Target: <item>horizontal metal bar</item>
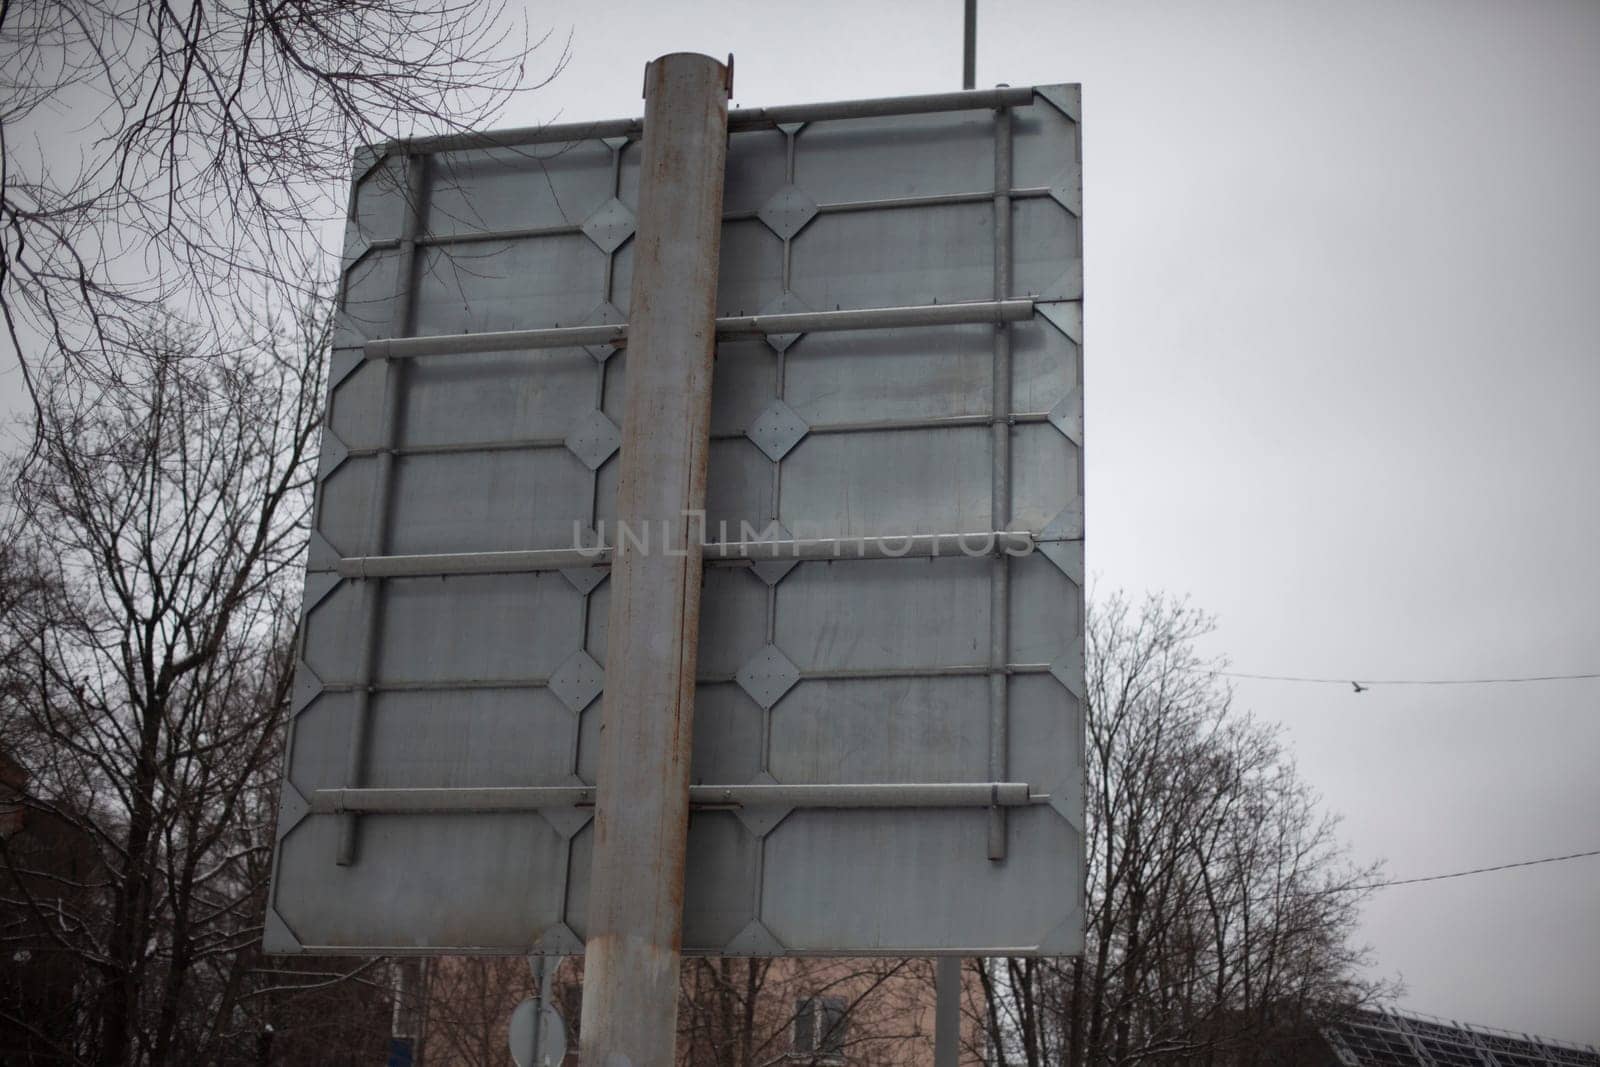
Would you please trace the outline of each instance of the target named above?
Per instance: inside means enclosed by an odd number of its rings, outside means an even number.
[[[1022,556],[1032,551],[1035,535],[1025,530],[891,536],[783,539],[708,543],[702,545],[702,556],[708,561],[745,560],[749,561],[918,558],[947,555],[991,555],[1005,552]],[[335,569],[344,578],[378,578],[523,573],[607,565],[612,561],[614,546],[604,545],[591,548],[576,547],[505,551],[350,557],[340,558]]]
[[[896,209],[959,205],[972,203],[993,204],[997,194],[992,190],[886,198],[855,201],[835,202],[816,206],[818,214],[848,213]],[[1041,198],[1050,194],[1050,187],[1024,187],[1010,189],[1006,194],[1013,199]]]
[[[800,671],[800,681],[843,681],[988,676],[996,674],[1017,675],[1048,673],[1050,668],[1047,663],[1025,664],[1018,663],[999,668],[987,664],[897,668],[866,668]]]
[[[817,214],[834,214],[980,203],[991,204],[996,194],[989,190],[971,192],[895,197],[817,204]],[[460,244],[502,242],[579,234],[583,232],[580,224],[493,230],[471,230],[418,234],[418,247],[447,247]],[[1047,197],[1051,194],[1049,187],[1014,187],[1008,194],[1012,200]],[[761,217],[758,210],[726,211],[722,217],[724,222],[752,221]],[[383,238],[369,242],[367,249],[378,250],[399,247],[398,238]]]
[[[996,89],[731,110],[728,114],[729,134],[775,128],[778,124],[1026,106],[1032,102],[1034,92],[1032,86]],[[506,148],[614,137],[640,138],[643,132],[643,119],[636,118],[583,123],[568,123],[478,132],[465,132],[393,141],[384,146],[386,151],[413,154],[426,154],[475,149]]]
[[[1047,803],[1049,796],[1032,793],[1027,782],[979,782],[975,783],[893,783],[690,785],[690,805],[705,808],[752,807],[827,808],[944,808],[1012,806]],[[542,809],[593,806],[597,789],[589,786],[533,787],[342,788],[314,790],[309,801],[312,814],[394,814],[524,812]]]
[[[973,203],[991,204],[996,194],[989,190],[969,192],[893,197],[817,204],[817,214],[837,214],[925,207],[949,206]],[[583,232],[581,224],[564,224],[555,226],[420,233],[415,242],[420,247],[446,247],[461,244],[504,242],[556,236],[572,236]],[[1051,195],[1050,187],[1015,187],[1008,192],[1010,200],[1041,198]],[[753,221],[761,216],[757,209],[724,212],[723,222]],[[385,250],[397,248],[401,242],[399,238],[378,238],[367,243],[366,250]]]
[[[569,236],[581,234],[583,230],[581,224],[566,224],[557,226],[515,228],[498,230],[471,230],[447,233],[426,233],[419,235],[417,242],[419,246],[433,247],[460,244],[523,240],[557,236]]]
[[[491,441],[461,442],[411,445],[391,448],[366,447],[350,448],[347,454],[349,458],[364,458],[387,452],[398,456],[496,452],[560,448],[565,447],[565,437],[551,435],[547,436]]]
[[[739,559],[761,561],[781,560],[884,559],[966,554],[984,556],[1005,552],[1025,555],[1033,550],[1034,539],[1029,531],[978,531],[967,533],[917,534],[894,537],[886,536],[743,541],[703,545],[704,558],[711,560]]]
[[[594,549],[564,548],[484,552],[345,557],[339,560],[335,570],[343,577],[360,578],[376,578],[525,573],[609,564],[613,552],[609,545]]]
[[[766,784],[731,786],[699,785],[690,787],[691,803],[710,806],[775,806],[805,808],[898,808],[1019,806],[1048,802],[1048,797],[1031,793],[1029,785],[1023,782],[981,782],[977,783],[882,783],[860,784]]]
[[[956,665],[897,667],[842,668],[799,671],[799,680],[803,682],[914,679],[964,677],[985,677],[996,674],[1010,676],[1049,673],[1050,665],[1045,663],[1015,663],[999,668],[988,665]],[[736,674],[703,674],[696,677],[697,686],[734,684],[738,681]]]
[[[731,317],[716,319],[717,338],[728,339],[754,335],[1014,322],[1032,317],[1035,303],[1031,298]],[[618,347],[626,344],[626,323],[372,340],[364,345],[368,359],[401,358],[609,344]]]
[[[332,693],[365,691],[369,693],[394,692],[454,692],[480,690],[541,688],[548,686],[550,680],[542,675],[516,678],[494,679],[448,679],[424,681],[402,681],[367,684],[352,682],[331,682],[323,684],[322,691]]]
[[[846,101],[792,105],[759,109],[740,109],[729,112],[730,132],[764,128],[782,123],[807,122],[1026,106],[1032,103],[1034,92],[1032,86],[1024,86],[895,97],[850,100]]]
[[[364,348],[367,359],[401,358],[571,347],[586,345],[622,345],[626,338],[626,323],[510,331],[424,336],[366,341]]]
[[[1021,321],[1032,318],[1035,302],[1030,298],[1007,300],[958,302],[947,304],[918,305],[719,318],[716,322],[719,338],[761,334],[775,334],[993,323]]]
[[[997,424],[1023,425],[1048,421],[1048,412],[1028,412],[1005,416],[981,415],[933,417],[918,419],[886,420],[813,424],[808,427],[807,433],[822,435],[972,427],[988,427]]]

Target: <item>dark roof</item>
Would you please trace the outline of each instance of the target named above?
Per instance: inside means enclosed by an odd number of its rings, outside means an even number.
[[[1346,1067],[1600,1067],[1600,1050],[1544,1038],[1392,1011],[1358,1011],[1327,1027],[1324,1032],[1338,1061]]]

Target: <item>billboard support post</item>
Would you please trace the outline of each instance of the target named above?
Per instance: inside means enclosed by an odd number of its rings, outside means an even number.
[[[963,90],[972,90],[975,86],[975,69],[977,6],[977,0],[965,0],[964,6],[963,35]]]
[[[958,1067],[959,1059],[961,988],[962,982],[962,958],[957,956],[943,956],[935,959],[935,1067]]]
[[[645,68],[646,101],[616,516],[619,525],[669,529],[669,542],[654,552],[619,548],[613,559],[590,889],[580,1059],[598,1067],[670,1067],[674,1057],[688,813],[691,740],[701,587],[703,530],[691,520],[705,505],[715,314],[727,137],[728,67],[706,56],[679,52],[658,58]]]

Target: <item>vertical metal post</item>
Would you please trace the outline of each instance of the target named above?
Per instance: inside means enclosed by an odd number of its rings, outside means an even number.
[[[991,717],[989,770],[991,781],[1003,781],[1007,773],[1009,721],[1009,557],[1002,551],[992,562],[991,592],[990,705]],[[995,530],[1007,529],[1011,518],[1012,342],[1009,323],[996,323],[994,336],[992,392],[993,412],[992,435],[991,521]],[[1002,107],[996,110],[994,173],[994,290],[998,300],[1011,290],[1011,245],[1012,121],[1010,109]],[[1007,814],[999,805],[990,808],[988,858],[1002,861],[1006,856]]]
[[[975,89],[976,18],[977,20],[976,0],[965,0],[963,46],[963,89]]]
[[[961,957],[948,956],[936,958],[935,993],[935,1067],[958,1067],[959,1053],[961,991]]]
[[[580,1041],[582,1062],[597,1067],[672,1067],[674,1060],[694,692],[701,586],[703,522],[690,519],[704,510],[714,329],[727,132],[728,68],[706,56],[678,52],[658,58],[645,69],[646,102],[617,503],[618,543],[612,573]],[[651,539],[644,550],[620,536],[624,527]]]
[[[383,368],[384,391],[379,435],[380,447],[374,462],[370,525],[366,541],[370,554],[386,554],[390,540],[390,514],[395,470],[395,450],[401,440],[408,360],[385,360]],[[361,786],[373,690],[381,651],[386,586],[381,578],[366,578],[362,588],[364,613],[358,682],[354,695],[344,779],[352,788]],[[404,216],[396,270],[396,292],[390,336],[409,336],[414,330],[417,242],[425,226],[432,157],[425,155],[406,156]],[[357,815],[347,814],[340,816],[336,863],[345,866],[355,863],[357,847]]]

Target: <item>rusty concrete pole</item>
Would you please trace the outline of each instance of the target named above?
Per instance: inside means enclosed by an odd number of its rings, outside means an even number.
[[[581,1061],[589,1067],[669,1067],[673,1064],[681,937],[692,722],[701,588],[703,520],[691,516],[704,510],[715,314],[727,134],[728,68],[707,56],[676,52],[647,66],[640,188],[626,357],[626,381],[607,645],[581,1023]]]

